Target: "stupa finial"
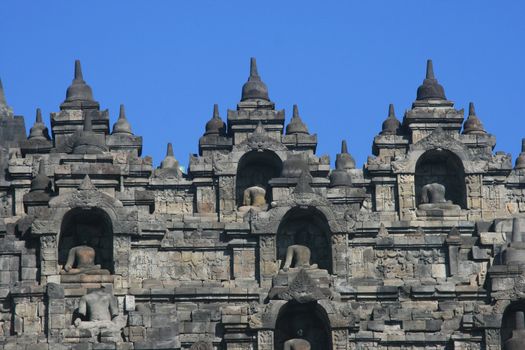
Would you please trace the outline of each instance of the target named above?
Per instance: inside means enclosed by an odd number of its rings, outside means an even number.
[[[174,157],[174,153],[172,143],[168,143],[167,145],[167,149],[166,156]]]
[[[253,56],[250,61],[250,74],[247,82],[243,85],[242,92],[241,101],[250,100],[262,100],[269,101],[268,89],[264,82],[260,78],[257,67],[256,60]]]
[[[83,81],[83,75],[81,65],[81,63],[79,59],[75,60],[74,76],[74,80],[81,81]]]
[[[348,154],[347,140],[346,142],[346,140],[342,140],[341,147],[341,154]]]
[[[258,72],[257,66],[256,59],[255,57],[251,57],[250,60],[250,75],[249,79],[255,78],[260,79]]]
[[[0,105],[7,105],[7,101],[6,100],[3,86],[2,81],[0,78]]]
[[[433,65],[433,63],[431,59],[429,59],[427,60],[426,71],[426,79],[435,79]]]

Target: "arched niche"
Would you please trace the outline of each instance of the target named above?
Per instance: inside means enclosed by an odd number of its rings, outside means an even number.
[[[415,173],[415,185],[416,205],[421,204],[421,191],[423,186],[433,183],[438,183],[445,186],[445,198],[460,206],[462,208],[466,208],[465,171],[461,159],[452,152],[441,149],[435,149],[427,151],[421,155],[416,164]]]
[[[277,232],[277,259],[284,263],[286,256],[287,248],[292,245],[297,244],[304,245],[311,249],[311,264],[317,264],[320,269],[325,269],[332,273],[332,253],[330,237],[330,229],[326,217],[318,210],[314,207],[296,207],[289,210],[282,219]]]
[[[299,338],[307,340],[310,344],[312,349],[319,349],[328,350],[332,349],[330,322],[325,310],[316,302],[313,302],[301,304],[293,301],[290,301],[280,309],[277,319],[274,334],[274,342],[276,350],[283,350],[285,342],[290,339]]]
[[[525,300],[521,300],[516,302],[512,303],[506,308],[502,318],[502,322],[500,334],[501,334],[501,343],[502,349],[506,349],[504,347],[505,342],[511,338],[513,332],[516,328],[516,313],[520,311],[525,313]],[[525,338],[524,341],[525,344]]]
[[[77,207],[70,210],[64,215],[61,225],[58,249],[58,263],[63,266],[66,263],[69,251],[73,247],[81,245],[87,245],[91,247],[95,250],[95,264],[99,264],[102,268],[114,273],[113,254],[113,231],[111,218],[104,210],[95,207],[87,208],[81,208]]]
[[[237,169],[236,180],[236,199],[237,207],[240,207],[244,205],[244,193],[247,188],[254,186],[258,186],[264,188],[266,192],[266,203],[270,203],[271,199],[271,190],[268,185],[269,180],[280,175],[282,167],[282,161],[274,152],[267,150],[261,151],[253,150],[243,155],[239,161]]]

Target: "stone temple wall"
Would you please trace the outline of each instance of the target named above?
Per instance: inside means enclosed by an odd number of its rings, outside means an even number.
[[[248,81],[243,85],[241,102],[222,119],[216,105],[185,174],[174,157],[171,144],[161,165],[154,169],[151,158],[141,156],[142,138],[134,134],[122,105],[117,122],[110,128],[109,112],[100,108],[82,74],[80,62],[75,62],[75,75],[58,112],[51,114],[49,131],[39,111],[27,137],[23,117],[14,116],[0,87],[0,334],[0,349],[195,349],[262,350],[303,349],[330,350],[473,349],[494,350],[525,349],[525,148],[514,163],[507,153],[493,152],[497,140],[485,130],[471,103],[467,117],[446,98],[444,90],[435,77],[431,60],[412,107],[398,120],[392,105],[372,146],[372,154],[362,168],[357,167],[345,141],[331,169],[329,156],[316,156],[317,135],[309,132],[295,105],[292,117],[286,124],[284,111],[276,109],[252,59]]]

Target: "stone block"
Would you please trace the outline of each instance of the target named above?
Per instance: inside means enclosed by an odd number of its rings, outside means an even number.
[[[206,333],[206,332],[208,328],[208,324],[205,322],[184,322],[183,325],[183,332],[186,333]],[[240,323],[240,316],[238,316],[239,322],[234,322],[236,323]],[[223,320],[224,323],[233,323],[231,322],[226,322]],[[236,317],[234,316],[229,316],[232,317]],[[223,318],[224,320],[224,315]]]
[[[21,279],[24,280],[36,280],[37,276],[38,270],[37,268],[27,267],[22,267],[21,272]]]
[[[431,332],[436,332],[441,330],[441,327],[443,322],[444,321],[435,319],[436,320],[426,320],[426,331]]]
[[[424,320],[406,320],[402,322],[402,327],[406,332],[413,331],[425,331],[426,329],[426,321]]]
[[[36,255],[32,254],[23,254],[21,260],[21,265],[23,268],[26,267],[36,267]]]
[[[481,244],[486,245],[500,245],[506,243],[506,236],[504,232],[481,232],[480,235],[480,240]]]
[[[367,324],[367,328],[369,331],[382,332],[385,330],[385,325],[384,321],[369,321]]]
[[[432,277],[435,278],[445,279],[447,277],[446,274],[446,265],[444,264],[432,264]]]
[[[128,317],[128,321],[130,326],[142,326],[143,324],[143,316],[141,313],[135,312],[131,312]]]
[[[172,315],[168,314],[152,314],[151,317],[151,327],[157,328],[161,328],[166,326],[166,325],[171,323],[176,320]]]
[[[129,337],[130,341],[135,342],[144,340],[144,339],[146,335],[146,331],[144,327],[136,326],[130,326],[129,329]]]
[[[65,319],[65,315],[61,314],[53,314],[49,319],[49,327],[55,329],[61,329],[65,328],[66,324]]]
[[[130,311],[134,311],[135,309],[135,297],[132,295],[126,295],[124,300],[125,310],[129,312]]]
[[[208,310],[194,310],[191,315],[193,323],[194,322],[209,322],[211,319],[211,312]]]

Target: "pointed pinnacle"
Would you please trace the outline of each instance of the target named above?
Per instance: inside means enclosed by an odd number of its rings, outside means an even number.
[[[346,140],[342,140],[341,149],[341,154],[347,154],[348,152],[347,144]]]
[[[84,119],[83,130],[86,131],[90,131],[94,130],[92,128],[91,116],[90,115],[86,115]]]
[[[41,110],[42,109],[38,108],[36,110],[36,119],[35,124],[38,123],[43,123],[42,118]]]
[[[257,68],[256,59],[255,57],[251,57],[250,64],[250,79],[251,77],[255,77],[259,78],[258,70]]]
[[[469,104],[469,116],[475,116],[476,114],[474,104],[475,103],[471,102]]]
[[[89,175],[86,174],[79,187],[77,188],[80,190],[92,190],[96,189],[89,176]]]
[[[41,158],[39,163],[38,174],[41,175],[46,175],[45,169],[45,165],[44,160],[45,159]]]
[[[214,104],[213,109],[213,118],[220,118],[218,106],[218,104]]]
[[[119,119],[126,119],[125,109],[124,104],[120,104],[119,117]]]
[[[523,240],[523,234],[520,220],[518,218],[514,218],[513,220],[512,235],[512,242],[522,242]]]
[[[166,157],[171,156],[169,157],[174,157],[174,153],[172,143],[168,143],[167,146],[167,148]]]
[[[377,236],[380,237],[386,237],[390,234],[383,223],[381,223],[379,228]]]
[[[388,118],[389,117],[395,117],[393,118],[397,117],[395,115],[394,105],[393,104],[389,104]]]
[[[311,180],[311,175],[306,171],[302,171],[295,188],[294,189],[293,193],[300,194],[310,193],[314,193],[314,192],[310,184]]]
[[[75,61],[74,80],[83,81],[83,77],[80,60],[75,60]]]
[[[455,225],[449,232],[448,235],[449,238],[456,238],[461,236],[460,232],[459,231]]]
[[[293,114],[292,118],[298,118],[299,116],[298,106],[295,103],[293,106]]]
[[[525,137],[524,139],[523,137],[522,142],[521,152],[525,152]]]
[[[427,60],[426,75],[426,79],[435,79],[433,67],[433,63],[431,59],[429,59]]]
[[[7,103],[5,96],[5,95],[2,82],[0,78],[0,105],[6,105]]]
[[[263,126],[262,122],[260,121],[259,121],[257,126],[254,131],[254,133],[264,133],[266,130]]]

